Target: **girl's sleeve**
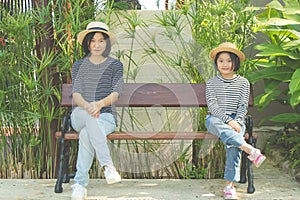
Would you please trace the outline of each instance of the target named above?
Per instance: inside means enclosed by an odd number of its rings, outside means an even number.
[[[240,101],[238,105],[236,120],[237,122],[241,124],[244,123],[246,115],[247,115],[248,111],[248,106],[250,91],[250,84],[246,78],[245,81],[242,86],[241,89],[241,94]]]
[[[228,122],[233,119],[232,118],[224,113],[226,112],[224,111],[222,111],[219,107],[217,97],[215,93],[214,87],[212,81],[208,80],[206,86],[206,98],[208,109],[208,110],[212,116],[218,117],[220,119],[225,123],[229,123]]]

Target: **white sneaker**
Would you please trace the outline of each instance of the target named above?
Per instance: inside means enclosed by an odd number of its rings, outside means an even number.
[[[87,191],[86,188],[77,183],[71,186],[72,189],[71,200],[82,200],[86,199],[87,195]]]
[[[106,166],[105,169],[104,173],[107,183],[107,184],[111,184],[119,182],[121,182],[121,177],[114,167],[112,166]]]

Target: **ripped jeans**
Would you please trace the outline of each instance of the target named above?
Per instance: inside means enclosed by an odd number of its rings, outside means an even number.
[[[99,118],[94,118],[89,115],[82,107],[78,107],[73,110],[71,117],[71,122],[72,126],[79,134],[79,142],[78,155],[76,167],[77,171],[75,176],[74,181],[85,187],[88,185],[89,177],[88,173],[92,164],[95,153],[97,158],[97,159],[102,167],[106,165],[112,165],[112,161],[107,143],[107,135],[115,131],[116,127],[115,119],[112,114],[108,113],[101,113]]]
[[[209,132],[219,137],[221,140],[226,146],[226,162],[225,166],[224,179],[225,179],[232,182],[238,182],[240,179],[240,166],[241,154],[242,150],[237,147],[244,145],[246,142],[244,138],[245,131],[246,127],[244,123],[241,127],[241,132],[239,133],[234,130],[227,124],[218,118],[207,114],[206,119],[206,127],[208,131]]]

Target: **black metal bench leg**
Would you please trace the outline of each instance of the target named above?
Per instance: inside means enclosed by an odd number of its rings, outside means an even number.
[[[70,181],[70,174],[69,176],[70,171],[69,166],[70,150],[71,142],[69,141],[65,141],[65,146],[64,150],[65,148],[63,163],[63,183],[69,183]]]
[[[60,158],[58,174],[57,180],[55,186],[55,193],[62,193],[63,191],[62,185],[63,181],[63,176],[64,172],[63,172],[64,156],[64,148],[65,144],[64,143],[65,141],[63,137],[61,138],[60,139],[60,148],[61,146],[60,151],[61,151],[60,154]]]
[[[249,193],[253,193],[255,192],[254,181],[253,182],[254,177],[252,169],[252,163],[248,158],[247,167],[248,185],[247,192]],[[255,147],[256,145],[256,141],[253,136],[253,121],[251,116],[247,116],[247,129],[249,137],[248,141],[247,142],[251,145]]]
[[[252,169],[252,163],[249,159],[247,165],[247,170],[248,182],[247,193],[250,193],[251,194],[255,192],[255,189],[253,179],[254,177]]]
[[[66,162],[68,162],[68,158],[67,160],[65,156],[66,150],[67,148],[67,151],[69,147],[66,148],[66,142],[64,138],[67,131],[69,131],[70,127],[70,114],[68,113],[64,116],[62,124],[62,134],[60,140],[59,138],[60,150],[60,160],[59,164],[58,175],[57,180],[55,186],[55,193],[62,193],[63,191],[62,182],[63,184],[64,174],[66,174],[65,169]]]
[[[247,181],[246,175],[247,167],[247,160],[248,162],[247,156],[248,154],[243,151],[241,157],[241,168],[240,179],[239,183],[246,183]]]

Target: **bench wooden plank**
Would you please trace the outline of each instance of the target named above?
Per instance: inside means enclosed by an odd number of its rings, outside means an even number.
[[[214,135],[209,133],[203,132],[156,132],[158,133],[150,132],[115,132],[106,137],[110,140],[214,140],[219,138]],[[78,140],[80,135],[76,132],[68,132],[67,134],[66,132],[64,139],[67,140]],[[55,136],[58,138],[62,137],[62,133],[58,131]]]
[[[206,107],[207,105],[205,95],[205,83],[199,84],[177,83],[127,83],[123,85],[122,91],[119,100],[115,104],[116,106],[121,107],[150,107],[154,106],[159,107]],[[63,84],[62,91],[62,95],[61,106],[66,107],[70,107],[75,105],[72,99],[71,84]],[[253,94],[251,89],[249,101],[249,106],[253,106]]]

